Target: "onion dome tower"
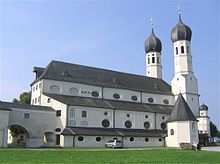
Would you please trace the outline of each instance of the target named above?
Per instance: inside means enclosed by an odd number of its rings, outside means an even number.
[[[156,78],[162,79],[162,74],[161,57],[162,45],[160,39],[155,36],[153,27],[153,23],[151,23],[152,29],[151,34],[147,39],[144,44],[145,48],[146,58],[146,76]]]
[[[208,106],[203,103],[199,108],[199,111],[200,115],[198,119],[199,121],[199,125],[198,130],[199,128],[199,134],[207,134],[205,135],[210,136],[210,118],[208,116]]]
[[[185,25],[182,20],[181,18],[180,9],[179,10],[179,21],[173,29],[172,28],[171,35],[171,39],[173,43],[174,51],[174,77],[171,83],[172,89],[173,95],[174,93],[176,100],[177,98],[179,93],[183,93],[182,94],[189,106],[195,116],[198,117],[199,115],[199,100],[198,87],[197,80],[194,74],[192,64],[191,43],[192,32],[189,26]]]

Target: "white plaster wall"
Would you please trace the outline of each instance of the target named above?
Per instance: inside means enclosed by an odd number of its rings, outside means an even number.
[[[31,105],[41,105],[41,95],[43,83],[43,80],[42,80],[35,82],[31,87]],[[35,100],[36,98],[36,102]]]
[[[167,105],[163,102],[166,98],[169,102],[168,106],[169,105],[174,105],[175,101],[175,99],[173,95],[164,95],[158,94],[148,93],[144,93],[143,91],[142,96],[142,102],[145,103],[150,103],[148,100],[148,98],[153,98],[154,100],[155,101],[150,104],[156,104]]]
[[[199,121],[198,124],[198,129],[200,133],[208,133],[209,137],[210,135],[210,118],[208,117],[199,117],[198,120]]]
[[[147,142],[145,141],[145,137],[133,137],[134,139],[135,140],[131,141],[130,140],[131,137],[124,137],[123,140],[123,146],[126,147],[163,147],[164,145],[164,140],[163,138],[155,137],[148,137],[149,141]],[[158,140],[161,139],[161,141]]]
[[[8,111],[0,110],[0,147],[7,147],[8,130],[7,126],[8,128],[9,116],[9,112],[11,111]]]
[[[193,122],[195,123],[195,128],[192,128],[192,121],[180,121],[176,122],[168,122],[168,137],[166,137],[166,145],[169,147],[180,147],[179,144],[184,142],[185,143],[198,143],[198,129],[197,122]],[[170,131],[172,128],[174,131],[174,135],[172,135],[171,136]]]
[[[161,123],[166,123],[167,119],[168,121],[169,115],[167,114],[161,114],[157,113],[156,116],[156,129],[157,129],[161,130],[162,128],[161,127]]]
[[[146,54],[146,67],[147,65],[146,75],[149,77],[157,78],[162,79],[162,70],[161,61],[161,57],[160,53],[156,52],[150,52]],[[152,61],[152,57],[155,57],[155,61],[153,64]],[[157,59],[159,56],[159,62],[158,64]],[[150,64],[148,64],[148,60],[150,60]]]
[[[68,108],[68,112],[70,109],[74,109],[75,113],[73,118],[70,118],[69,112],[68,115],[68,126],[83,127],[103,127],[102,125],[102,121],[105,119],[109,120],[110,124],[111,125],[107,128],[113,128],[113,110],[111,109],[93,108],[91,107],[75,106],[71,106]],[[82,117],[82,111],[86,111],[87,113],[87,117]],[[72,125],[70,124],[71,120],[73,124]],[[107,112],[107,115],[103,114],[106,112]],[[87,122],[87,125],[84,123]]]
[[[132,128],[137,129],[145,129],[144,126],[144,122],[147,121],[150,123],[150,128],[148,129],[154,129],[155,127],[155,115],[154,113],[144,112],[135,112],[131,111],[115,110],[115,128],[126,128],[125,126],[125,122],[127,121],[131,121],[132,125],[131,129]],[[146,114],[148,117],[149,118],[145,118]],[[126,115],[129,114],[129,117]]]
[[[121,140],[122,138],[119,136],[84,136],[83,135],[84,139],[83,141],[78,141],[78,137],[80,136],[76,136],[74,140],[74,146],[77,147],[105,147],[105,143],[106,143],[110,140],[111,140],[116,137]],[[101,141],[99,142],[96,141],[96,137],[101,137]],[[68,144],[71,145],[71,143]]]
[[[74,136],[69,135],[65,135],[64,137],[64,135],[60,135],[60,146],[63,147],[74,147]]]
[[[44,134],[44,133],[48,132],[52,132],[53,134],[55,127],[55,113],[50,111],[34,110],[23,109],[13,108],[9,115],[9,126],[12,125],[19,125],[25,128],[27,131],[30,137],[27,144],[28,144],[29,147],[38,147],[43,146]],[[27,113],[29,113],[30,118],[24,118],[24,114]]]
[[[191,46],[190,42],[185,40],[180,40],[182,41],[178,41],[174,42],[174,66],[175,74],[180,73],[193,72],[192,67],[192,59],[191,50]],[[184,53],[181,53],[181,46],[184,46]],[[178,47],[178,54],[176,54],[176,47]],[[187,45],[189,48],[189,53],[187,53]]]
[[[118,100],[125,101],[140,102],[141,102],[140,95],[141,97],[141,92],[134,91],[130,90],[121,89],[111,88],[105,88],[107,87],[103,88],[103,98],[106,99]],[[113,94],[116,93],[118,93],[120,95],[120,99],[117,99],[113,98]],[[137,98],[137,101],[135,101],[131,100],[132,95],[133,96],[137,96],[138,100]]]
[[[94,97],[91,94],[92,91],[97,91],[99,94],[100,95],[96,98],[102,98],[102,87],[95,86],[83,84],[68,82],[59,81],[51,80],[44,79],[43,87],[43,91],[47,93],[53,93],[50,89],[51,86],[54,85],[58,86],[60,89],[60,91],[54,94],[59,94],[73,96],[91,97]],[[76,88],[76,92],[72,93],[70,91],[71,88]]]

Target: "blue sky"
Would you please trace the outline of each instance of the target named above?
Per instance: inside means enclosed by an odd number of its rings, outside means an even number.
[[[193,68],[199,83],[200,103],[206,103],[209,107],[209,114],[213,122],[220,128],[220,99],[219,72],[220,60],[219,40],[220,36],[219,29],[219,4],[218,0],[196,1],[124,1],[50,1],[10,1],[2,0],[0,3],[1,32],[0,30],[0,73],[0,99],[6,101],[12,101],[13,98],[18,98],[21,92],[30,90],[30,84],[34,79],[33,66],[39,66],[44,67],[52,60],[66,61],[67,62],[116,70],[119,71],[145,75],[145,61],[144,42],[151,32],[151,28],[149,20],[152,17],[154,24],[154,29],[156,36],[160,38],[163,47],[162,54],[163,78],[166,82],[170,83],[174,75],[173,60],[173,47],[170,37],[171,29],[175,26],[178,21],[178,17],[177,6],[180,5],[183,22],[192,28],[192,42]]]

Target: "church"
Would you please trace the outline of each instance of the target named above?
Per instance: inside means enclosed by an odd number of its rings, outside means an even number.
[[[184,24],[179,13],[179,21],[171,32],[171,39],[173,43],[174,55],[174,77],[170,85],[162,79],[162,63],[161,58],[162,44],[160,40],[154,33],[153,27],[150,35],[144,43],[146,55],[146,76],[126,73],[80,65],[58,61],[52,61],[44,68],[38,67],[34,67],[35,78],[31,84],[31,105],[9,103],[0,101],[0,147],[4,147],[15,142],[8,127],[15,125],[21,128],[24,133],[19,141],[24,143],[26,147],[60,146],[63,147],[104,147],[106,142],[113,139],[119,139],[123,142],[123,147],[179,147],[181,143],[199,144],[199,134],[207,138],[210,136],[208,108],[205,104],[199,107],[199,102],[198,83],[193,71],[191,47],[191,40],[192,32],[189,26]]]

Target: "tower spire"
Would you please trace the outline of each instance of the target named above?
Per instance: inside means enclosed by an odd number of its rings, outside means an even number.
[[[154,34],[154,27],[153,20],[154,19],[150,18],[150,22],[152,31],[152,34]]]
[[[183,21],[181,19],[181,12],[180,5],[178,5],[178,11],[179,21]]]

